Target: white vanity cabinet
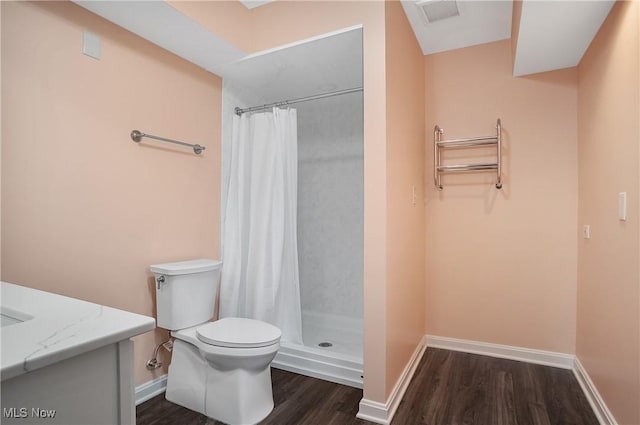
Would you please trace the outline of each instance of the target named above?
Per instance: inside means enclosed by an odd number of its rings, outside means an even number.
[[[0,288],[2,323],[0,330],[1,356],[1,424],[63,424],[68,425],[135,424],[133,343],[131,337],[154,329],[156,321],[152,318],[33,289],[2,282]]]

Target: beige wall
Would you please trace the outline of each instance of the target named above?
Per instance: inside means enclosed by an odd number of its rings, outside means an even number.
[[[592,237],[588,240],[578,238],[578,259],[577,355],[617,420],[621,424],[640,424],[640,283],[640,240],[638,199],[640,194],[640,132],[639,3],[635,1],[616,4],[579,65],[578,72],[579,85],[578,122],[579,148],[579,226],[587,224],[591,225]],[[628,201],[627,222],[618,221],[617,193],[627,191]]]
[[[425,56],[427,149],[426,262],[426,329],[429,334],[568,353],[575,351],[576,281],[577,139],[577,76],[575,68],[518,78],[512,76],[511,43],[507,40],[493,43]],[[444,190],[438,193],[432,182],[433,165],[432,132],[436,123],[445,130],[444,138],[468,137],[494,134],[497,117],[502,118],[504,145],[504,189],[495,189],[495,173],[487,172],[443,177]],[[475,148],[448,163],[481,161],[487,150]]]
[[[424,87],[424,61],[422,53],[402,7],[399,2],[386,2],[386,55],[387,107],[386,111],[387,127],[387,228],[386,339],[386,374],[388,395],[425,333],[424,324],[425,296],[424,273],[424,156],[425,152],[424,111],[425,104]],[[416,196],[415,205],[413,201],[413,189],[414,185]]]
[[[155,317],[153,281],[147,267],[154,263],[200,257],[218,258],[219,239],[220,129],[221,79],[68,2],[2,2],[2,249],[2,280],[42,289]],[[158,331],[135,338],[136,382],[141,383],[160,375],[164,371],[148,372],[143,365],[152,356],[154,345],[167,335]],[[195,156],[190,150],[150,141],[137,145],[128,137],[132,128],[207,146],[204,156]],[[102,59],[98,61],[81,54],[83,29],[101,36]]]

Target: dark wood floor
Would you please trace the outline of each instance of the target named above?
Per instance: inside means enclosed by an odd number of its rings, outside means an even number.
[[[393,420],[393,425],[572,425],[598,425],[597,420],[571,371],[562,369],[451,351],[428,348],[419,365]],[[272,369],[275,409],[261,424],[288,425],[308,424],[363,425],[370,423],[355,418],[362,394],[360,390],[279,370]],[[216,425],[221,423],[168,402],[161,394],[137,407],[137,425]]]
[[[399,425],[419,424],[538,425],[598,425],[598,422],[573,373],[569,370],[483,356],[428,348],[395,415],[393,423]]]

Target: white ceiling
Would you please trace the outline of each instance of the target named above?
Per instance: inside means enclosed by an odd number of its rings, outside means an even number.
[[[457,1],[459,15],[439,21],[428,23],[417,5],[418,0],[402,0],[402,5],[422,50],[425,55],[511,38],[512,1]]]
[[[585,1],[538,1],[524,0],[522,6],[522,10],[513,72],[515,76],[525,75],[552,70],[577,66],[608,14],[615,1],[611,0]]]
[[[514,61],[514,75],[519,76],[577,66],[610,10],[615,0],[522,0],[522,4],[516,54]],[[511,0],[486,1],[482,0],[468,0],[456,1],[460,15],[428,24],[417,4],[420,0],[402,0],[403,7],[424,54],[426,55],[511,38],[513,4]],[[454,0],[431,0],[449,2]]]
[[[363,87],[362,27],[355,27],[346,30],[321,36],[251,55],[240,60],[220,67],[218,71],[225,81],[250,92],[261,103],[268,103],[342,90]]]

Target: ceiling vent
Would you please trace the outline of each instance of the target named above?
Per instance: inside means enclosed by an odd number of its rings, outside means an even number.
[[[420,10],[428,23],[431,23],[453,17],[459,16],[459,11],[455,0],[421,0],[416,3],[416,5]]]

